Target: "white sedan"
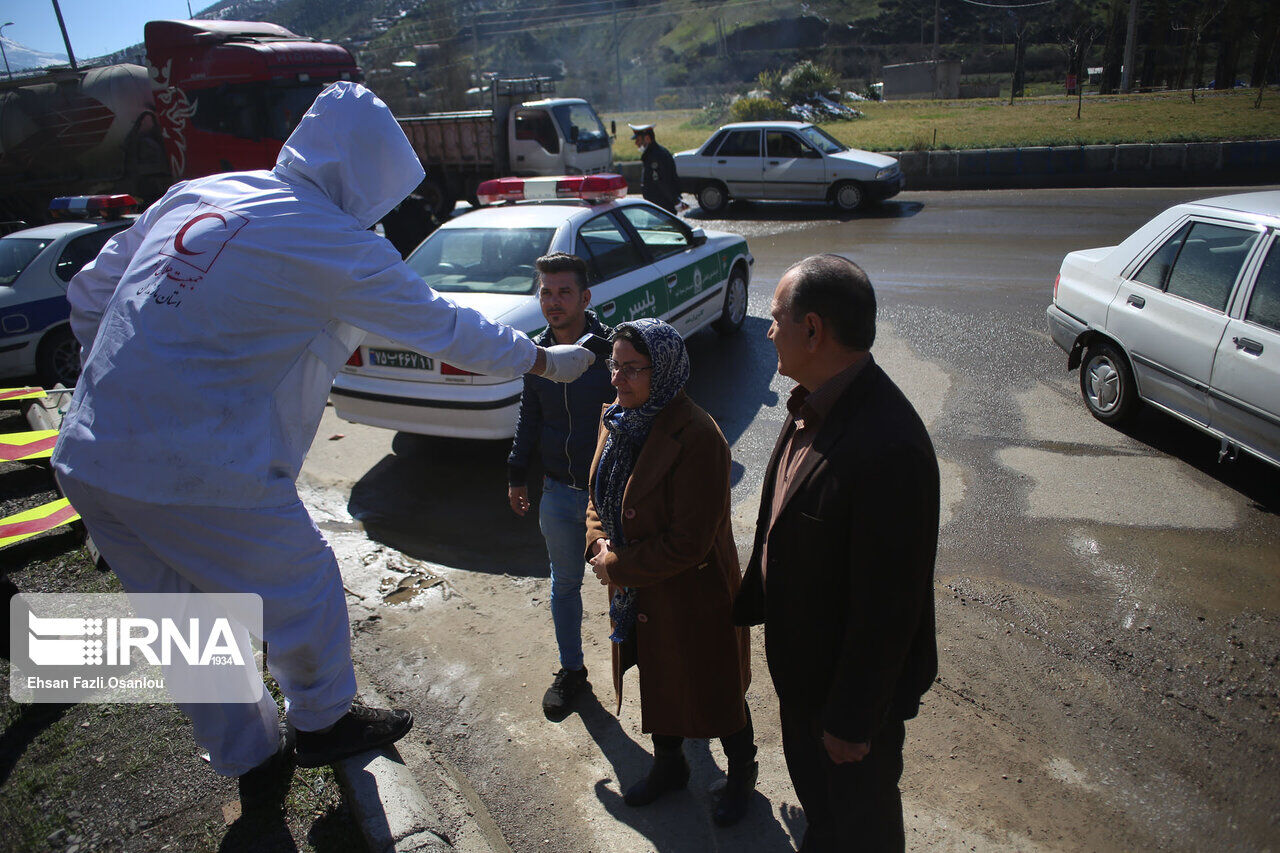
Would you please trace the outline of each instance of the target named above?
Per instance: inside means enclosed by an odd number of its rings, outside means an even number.
[[[1280,467],[1280,192],[1270,191],[1220,197],[1174,206],[1157,216],[1117,246],[1071,252],[1063,261],[1047,315],[1052,338],[1069,354],[1068,369],[1080,366],[1080,389],[1086,405],[1098,420],[1113,424],[1126,420],[1141,400],[1220,439],[1223,457],[1240,448]]]
[[[504,203],[476,209],[443,223],[405,260],[431,287],[458,303],[533,336],[546,326],[535,293],[535,259],[551,252],[571,252],[587,260],[593,309],[609,326],[640,317],[661,317],[686,336],[711,325],[724,334],[740,329],[747,312],[747,293],[753,259],[742,236],[693,228],[649,202],[627,197],[625,180],[613,174],[568,178],[501,179],[480,185],[479,199]],[[523,382],[473,374],[373,335],[367,335],[335,380],[330,394],[337,415],[345,420],[414,433],[470,438],[501,439],[513,437]]]
[[[36,376],[42,384],[73,386],[80,372],[80,348],[69,326],[70,306],[65,295],[69,281],[84,265],[95,258],[108,239],[131,225],[134,217],[122,215],[138,204],[129,195],[64,197],[54,199],[51,209],[73,216],[100,217],[58,222],[18,231],[0,238],[0,378]]]
[[[812,124],[788,121],[734,123],[719,128],[700,149],[678,152],[674,157],[682,191],[695,194],[703,210],[711,214],[722,210],[731,198],[829,201],[841,210],[852,211],[867,202],[887,199],[904,189],[905,180],[897,160],[886,155],[850,148]]]

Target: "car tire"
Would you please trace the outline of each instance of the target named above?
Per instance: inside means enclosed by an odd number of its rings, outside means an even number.
[[[69,388],[74,386],[80,373],[80,346],[69,325],[63,325],[47,333],[41,341],[37,349],[36,364],[37,374],[42,384],[47,388],[59,383]]]
[[[851,212],[863,206],[865,199],[865,194],[861,185],[855,181],[845,181],[834,185],[831,194],[831,201],[840,211]]]
[[[727,206],[729,199],[727,188],[718,182],[712,182],[701,185],[696,194],[700,206],[705,213],[714,214],[723,211]]]
[[[721,316],[711,324],[720,335],[733,334],[741,329],[747,313],[748,293],[746,272],[742,264],[736,264],[732,270],[726,286],[724,303]]]
[[[1133,373],[1126,356],[1113,343],[1098,341],[1089,345],[1080,366],[1080,388],[1085,403],[1095,418],[1110,425],[1119,425],[1131,416],[1137,404],[1137,394]]]

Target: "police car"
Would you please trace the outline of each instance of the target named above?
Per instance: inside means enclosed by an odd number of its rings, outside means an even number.
[[[476,195],[483,206],[449,220],[429,236],[405,261],[434,289],[457,303],[533,336],[545,327],[535,290],[535,259],[551,252],[569,252],[586,259],[594,310],[609,326],[641,317],[660,317],[686,336],[712,325],[723,334],[739,330],[746,315],[752,257],[742,236],[694,228],[650,203],[626,196],[626,182],[620,175],[602,174],[553,178],[503,178],[482,183]],[[345,420],[414,433],[469,438],[500,439],[513,437],[523,382],[472,374],[374,335],[367,335],[335,380],[330,396],[337,414]]]
[[[70,307],[66,295],[69,280],[96,256],[110,237],[131,226],[134,217],[124,215],[135,208],[138,202],[128,195],[56,197],[49,208],[54,215],[71,219],[17,231],[0,238],[0,378],[36,376],[43,385],[74,385],[80,371],[79,346],[69,326]]]

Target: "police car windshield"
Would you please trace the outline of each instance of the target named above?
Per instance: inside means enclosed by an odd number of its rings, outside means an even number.
[[[550,228],[501,229],[497,228],[443,228],[436,231],[407,258],[406,262],[432,288],[441,292],[460,292],[530,294],[534,292],[535,260],[546,253],[555,230]]]
[[[847,150],[847,147],[817,127],[810,126],[800,129],[799,133],[806,141],[825,154],[832,154]]]
[[[0,239],[0,285],[11,285],[22,272],[51,241],[47,239],[13,238]]]

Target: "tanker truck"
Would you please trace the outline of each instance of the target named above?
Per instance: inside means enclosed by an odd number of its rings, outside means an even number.
[[[0,220],[44,221],[51,197],[128,192],[146,204],[158,198],[174,182],[223,171],[271,168],[285,139],[322,88],[337,79],[358,79],[360,73],[351,54],[343,47],[306,38],[270,23],[225,21],[151,21],[144,27],[148,66],[125,64],[53,71],[0,84]]]

